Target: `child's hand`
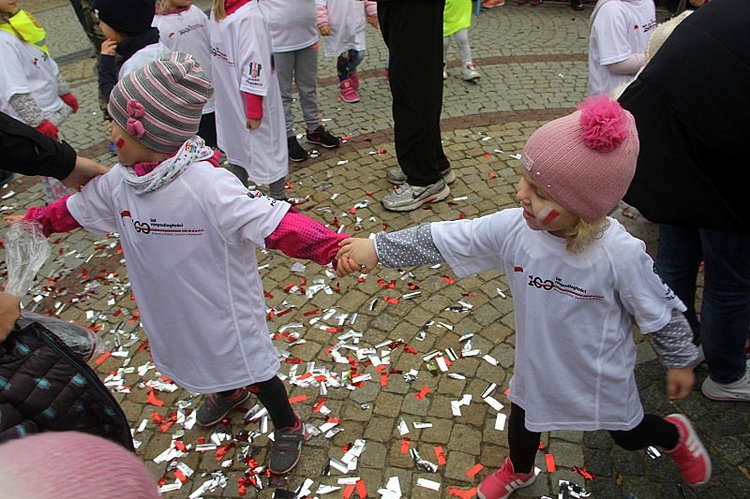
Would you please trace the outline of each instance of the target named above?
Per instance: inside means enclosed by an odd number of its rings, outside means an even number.
[[[368,24],[369,24],[376,29],[379,29],[379,24],[378,17],[376,16],[371,16],[367,17],[367,19]]]
[[[357,264],[353,259],[345,257],[341,257],[336,261],[335,272],[338,277],[343,277],[350,274],[354,272],[362,272],[364,271],[361,265]]]
[[[247,118],[246,121],[246,128],[249,130],[254,130],[258,128],[261,124],[262,120],[260,119],[255,119]]]
[[[5,221],[6,225],[10,226],[14,224],[23,220],[24,216],[25,215],[8,215],[2,218]]]
[[[100,52],[103,55],[116,56],[116,49],[118,42],[112,39],[108,39],[103,41],[101,45]]]
[[[348,259],[352,260],[358,264],[360,271],[366,273],[372,271],[377,264],[379,260],[372,241],[368,239],[354,238],[347,238],[338,243],[341,248],[337,253],[336,257],[341,261],[343,259]]]
[[[695,379],[694,372],[692,367],[686,367],[682,368],[669,368],[667,372],[667,394],[669,399],[673,400],[677,400],[685,398],[692,393]]]
[[[331,32],[331,29],[329,25],[324,25],[319,27],[319,32],[321,36],[330,36]]]

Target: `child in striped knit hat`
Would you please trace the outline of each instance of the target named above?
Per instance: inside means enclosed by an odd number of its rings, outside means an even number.
[[[108,110],[113,119],[109,127],[119,162],[107,174],[90,182],[81,192],[43,208],[31,208],[24,217],[41,222],[45,235],[81,227],[96,233],[119,232],[126,264],[157,370],[190,391],[207,394],[197,413],[197,423],[205,427],[219,422],[253,393],[267,410],[275,428],[269,463],[271,473],[288,473],[297,463],[306,434],[305,426],[290,405],[285,386],[278,376],[279,360],[266,323],[265,303],[255,248],[279,249],[289,256],[310,259],[324,266],[332,262],[344,234],[337,234],[320,223],[296,212],[289,204],[249,190],[230,172],[217,166],[216,155],[196,134],[203,106],[214,90],[199,64],[188,54],[172,52],[121,79],[111,93]]]

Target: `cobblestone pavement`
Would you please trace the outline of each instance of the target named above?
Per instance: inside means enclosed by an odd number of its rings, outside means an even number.
[[[403,497],[471,497],[482,478],[499,467],[507,452],[506,434],[498,426],[498,414],[508,414],[504,392],[513,369],[513,309],[504,275],[493,273],[458,280],[445,265],[402,271],[383,269],[364,278],[335,279],[327,268],[259,250],[271,328],[284,361],[281,369],[297,411],[317,433],[304,445],[302,461],[284,482],[272,484],[261,474],[264,489],[258,492],[244,479],[255,474],[245,457],[264,463],[269,443],[258,422],[244,423],[245,412],[256,404],[251,399],[224,424],[206,430],[193,425],[190,415],[201,399],[161,378],[153,369],[116,235],[96,236],[78,231],[51,239],[54,248],[25,306],[96,328],[104,342],[103,355],[91,363],[115,393],[130,420],[140,455],[168,497],[282,497],[282,489],[319,497],[378,497],[398,485]],[[586,86],[587,21],[592,6],[577,14],[564,3],[519,6],[510,2],[475,17],[471,33],[474,59],[483,77],[475,84],[462,81],[454,48],[445,87],[443,126],[444,144],[458,177],[448,200],[410,213],[386,213],[378,201],[388,191],[385,170],[395,166],[389,93],[383,73],[387,53],[377,32],[368,27],[368,53],[361,67],[362,100],[354,105],[338,102],[334,60],[321,58],[319,98],[326,127],[348,139],[341,149],[313,151],[313,158],[292,168],[289,195],[302,201],[299,210],[359,236],[427,221],[473,217],[514,205],[518,153],[529,134],[545,121],[570,112],[583,97]],[[699,367],[695,393],[682,402],[668,402],[664,392],[665,373],[649,343],[636,334],[640,359],[636,374],[646,409],[657,414],[684,413],[694,421],[713,458],[714,479],[696,490],[683,485],[670,459],[616,449],[607,433],[555,432],[543,436],[544,449],[538,453],[539,480],[516,497],[558,497],[560,480],[570,480],[599,498],[750,497],[750,413],[747,404],[710,402],[697,389],[707,373]],[[61,127],[65,138],[82,154],[107,164],[114,164],[96,97],[96,80],[90,47],[69,4],[60,0],[28,1],[24,4],[48,30],[51,50],[81,103],[81,109]],[[25,207],[43,202],[39,180],[17,176],[3,191],[2,214],[21,213]],[[657,244],[652,224],[618,213],[618,217],[654,251]],[[410,449],[439,468],[434,473],[416,465]],[[593,482],[573,470],[575,466],[592,472]]]

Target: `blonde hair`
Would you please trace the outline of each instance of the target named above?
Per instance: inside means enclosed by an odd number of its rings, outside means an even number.
[[[213,0],[212,10],[213,10],[215,20],[218,21],[225,19],[227,16],[225,6],[225,0]]]
[[[609,226],[610,223],[606,216],[597,220],[592,221],[588,221],[578,218],[577,222],[571,226],[565,234],[565,238],[567,242],[566,248],[568,252],[575,253],[580,253],[590,246],[594,242],[602,237],[604,233]]]

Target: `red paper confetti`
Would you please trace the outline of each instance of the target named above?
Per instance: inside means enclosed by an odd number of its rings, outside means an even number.
[[[455,281],[451,278],[449,276],[443,275],[442,278],[444,280],[449,284],[451,284],[451,285],[455,283]]]
[[[467,471],[465,475],[470,478],[472,478],[475,476],[484,469],[484,466],[478,463],[479,464],[475,464],[472,468]]]
[[[364,481],[360,479],[356,483],[356,489],[360,499],[368,498],[367,497],[367,492]]]
[[[409,453],[410,449],[410,439],[406,438],[402,438],[402,444],[401,442],[400,452],[403,454]]]
[[[107,359],[111,356],[111,352],[105,352],[96,359],[95,362],[96,365],[100,365]]]
[[[148,404],[160,407],[164,405],[164,401],[158,399],[156,395],[153,390],[150,390],[147,397],[147,402]]]
[[[549,453],[545,455],[547,470],[550,474],[556,471],[555,461],[553,455]]]
[[[289,398],[290,405],[291,404],[293,404],[303,402],[307,400],[307,394],[303,394],[301,395]]]
[[[445,456],[443,448],[441,446],[437,446],[434,448],[436,456],[437,464],[441,465],[445,465],[447,462],[447,460]]]
[[[448,491],[449,495],[457,497],[464,499],[473,499],[476,495],[476,487],[465,491],[454,487],[450,487]]]
[[[593,481],[595,477],[595,475],[589,471],[585,469],[580,467],[574,466],[571,470],[577,473],[578,473],[582,476],[587,480],[589,481]]]
[[[430,388],[426,386],[420,390],[420,392],[415,395],[416,400],[421,400],[430,392]]]

